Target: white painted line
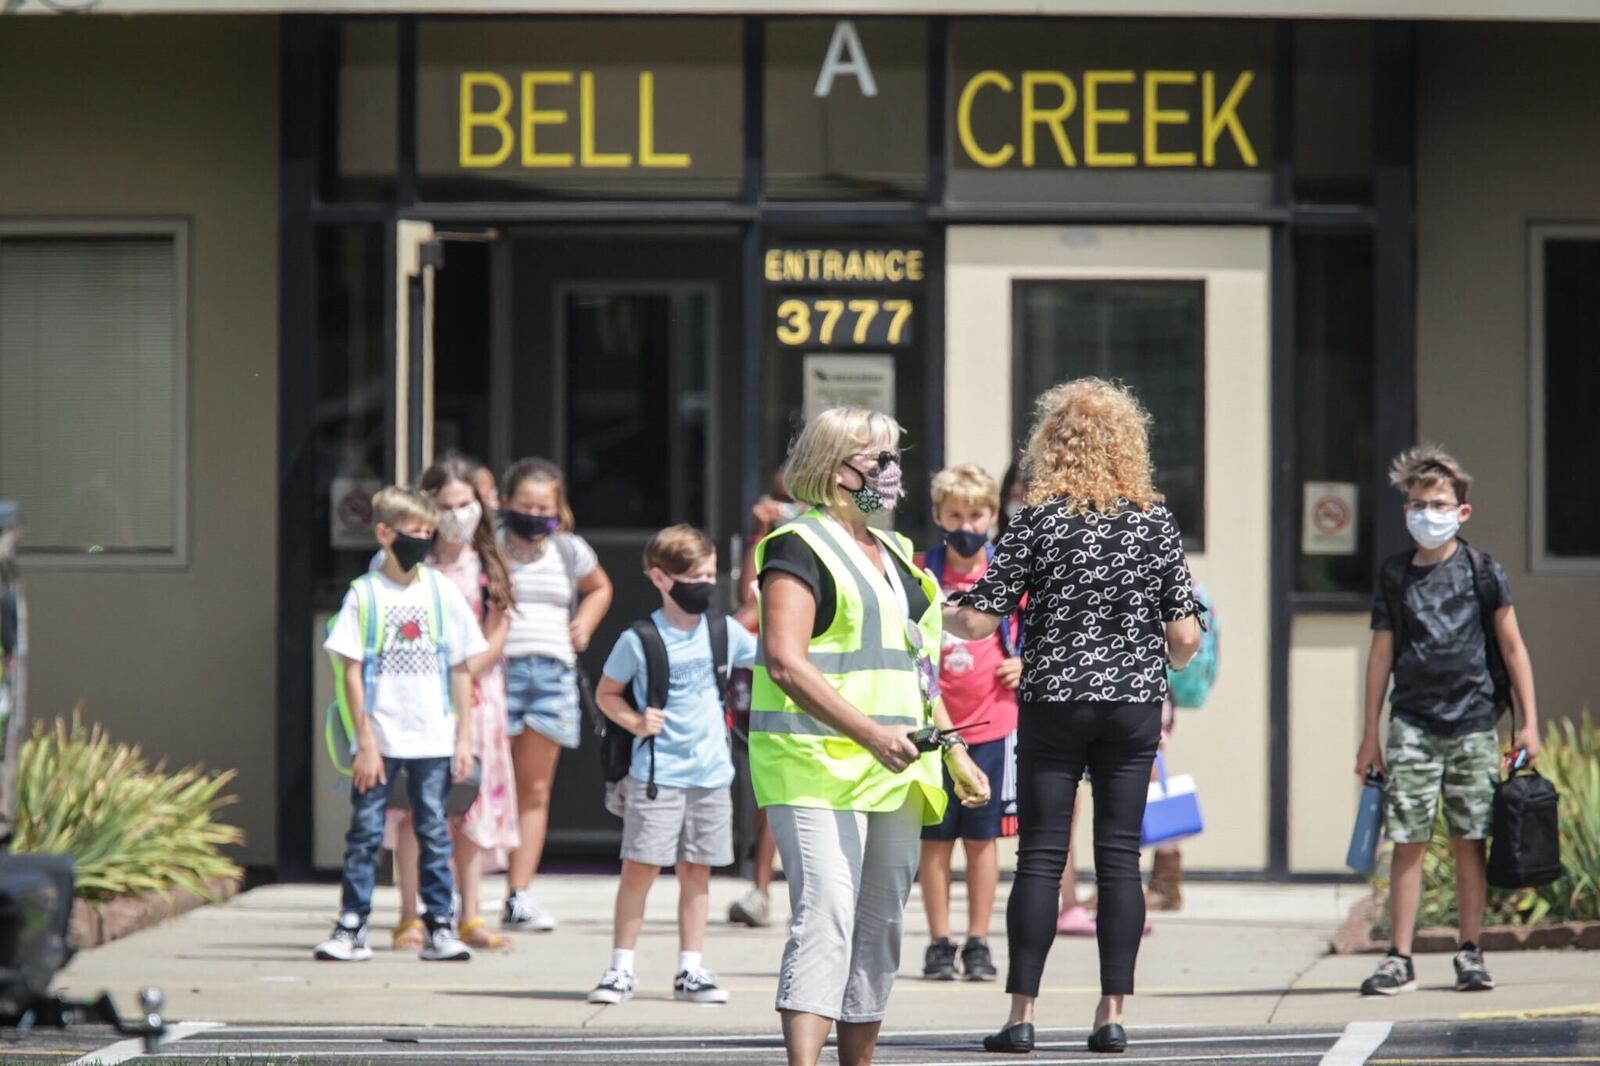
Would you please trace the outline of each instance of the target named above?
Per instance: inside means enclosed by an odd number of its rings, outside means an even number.
[[[671,1044],[694,1045],[681,1048],[652,1047],[652,1054],[681,1054],[704,1051],[707,1044],[741,1043],[751,1046],[722,1049],[731,1052],[782,1049],[781,1038],[774,1034],[634,1037],[476,1037],[455,1039],[442,1036],[409,1036],[390,1042],[375,1034],[367,1037],[285,1037],[259,1041],[243,1034],[257,1030],[229,1030],[225,1038],[193,1040],[191,1046],[224,1049],[246,1043],[265,1043],[274,1047],[347,1045],[378,1046],[394,1043],[447,1047],[457,1045],[516,1047],[557,1043],[572,1046],[563,1053],[615,1054],[614,1045]],[[1205,1036],[1137,1038],[1139,1047],[1151,1046],[1230,1043],[1275,1043],[1335,1040],[1343,1035],[1339,1032],[1246,1035],[1229,1032]],[[965,1030],[953,1032],[929,1031],[880,1037],[880,1046],[915,1052],[918,1044],[899,1042],[913,1037],[964,1036],[988,1035],[988,1031]],[[1037,1048],[1056,1049],[1078,1048],[1077,1042],[1037,1042]],[[585,1050],[589,1045],[613,1045],[611,1051]]]
[[[1374,1052],[1378,1050],[1387,1039],[1394,1023],[1387,1021],[1356,1021],[1348,1024],[1341,1038],[1320,1060],[1319,1066],[1363,1066]]]
[[[113,1066],[146,1054],[143,1038],[131,1038],[114,1043],[70,1062],[66,1066]],[[170,1025],[163,1048],[198,1033],[222,1028],[222,1023],[206,1022],[181,1022]]]
[[[1225,1054],[1207,1054],[1207,1062],[1293,1062],[1297,1061],[1312,1062],[1320,1056],[1315,1051]],[[360,1050],[316,1052],[314,1058],[333,1060],[349,1059],[363,1061],[381,1058],[418,1057],[421,1052],[414,1047],[408,1050]],[[1134,1057],[1119,1056],[1117,1066],[1128,1064],[1189,1063],[1195,1061],[1192,1053],[1174,1056]],[[995,1058],[990,1056],[980,1059],[954,1060],[932,1060],[925,1062],[897,1063],[896,1066],[994,1066]],[[615,1055],[615,1050],[581,1050],[547,1049],[543,1054],[554,1060],[599,1055]],[[179,1051],[160,1055],[164,1059],[216,1060],[217,1052]],[[1028,1059],[1028,1066],[1070,1066],[1086,1061],[1082,1056],[1069,1059]],[[722,1049],[718,1054],[722,1056],[747,1052],[770,1056],[776,1048]],[[651,1055],[676,1054],[705,1054],[704,1049],[652,1049]],[[266,1050],[258,1048],[252,1054],[270,1054]]]

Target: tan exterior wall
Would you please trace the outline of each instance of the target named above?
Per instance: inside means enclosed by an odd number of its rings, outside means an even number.
[[[1600,222],[1600,147],[1593,136],[1593,115],[1600,111],[1600,25],[1571,27],[1440,25],[1420,29],[1418,88],[1418,406],[1420,435],[1448,445],[1475,475],[1475,513],[1465,533],[1504,563],[1535,668],[1540,708],[1545,718],[1574,714],[1585,704],[1600,710],[1600,668],[1582,643],[1600,605],[1600,576],[1542,575],[1530,571],[1530,448],[1528,298],[1530,224],[1547,221]]]
[[[119,739],[139,743],[151,757],[239,769],[238,804],[228,815],[246,830],[245,862],[269,863],[275,854],[277,263],[278,50],[276,18],[0,19],[0,167],[0,218],[182,218],[189,224],[188,566],[169,571],[27,571],[32,631],[31,705],[37,717],[67,713],[78,700]]]

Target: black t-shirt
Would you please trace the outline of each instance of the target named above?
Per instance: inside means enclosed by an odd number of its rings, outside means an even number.
[[[1441,563],[1425,567],[1408,564],[1401,595],[1404,617],[1404,646],[1395,646],[1391,708],[1393,713],[1431,732],[1452,736],[1495,729],[1494,684],[1488,668],[1486,637],[1468,549],[1459,548]],[[1395,631],[1396,627],[1381,584],[1373,603],[1371,629]],[[1512,598],[1505,572],[1493,558],[1485,557],[1497,590],[1495,609],[1512,604]]]
[[[773,572],[787,573],[805,582],[812,591],[817,604],[811,637],[816,638],[826,631],[833,622],[837,608],[837,589],[831,573],[821,562],[814,550],[801,536],[790,534],[773,538],[767,543],[761,573],[762,582]],[[922,586],[920,575],[908,567],[895,553],[886,550],[882,553],[897,566],[905,589],[911,618],[919,621],[931,605]],[[874,567],[868,573],[877,574],[887,583],[889,579]]]

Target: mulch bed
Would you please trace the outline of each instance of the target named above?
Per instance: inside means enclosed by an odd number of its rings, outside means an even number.
[[[87,950],[136,933],[209,903],[227,901],[240,892],[240,882],[228,878],[208,883],[210,898],[202,897],[186,889],[176,889],[165,895],[156,892],[104,901],[75,900],[69,930],[69,940],[78,950]]]
[[[1483,929],[1479,942],[1481,949],[1491,952],[1565,948],[1600,951],[1600,921],[1575,921],[1524,926],[1488,926]],[[1366,954],[1387,952],[1390,942],[1373,938],[1372,931],[1381,913],[1380,901],[1374,896],[1359,900],[1330,942],[1334,954]],[[1459,946],[1456,929],[1432,927],[1417,930],[1413,946],[1413,953],[1454,953]]]

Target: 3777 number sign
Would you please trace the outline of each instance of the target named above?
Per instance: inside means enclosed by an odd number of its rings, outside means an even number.
[[[787,297],[777,304],[775,335],[779,346],[840,349],[861,348],[883,349],[910,347],[913,301],[905,298],[883,299],[868,297],[807,297]]]

